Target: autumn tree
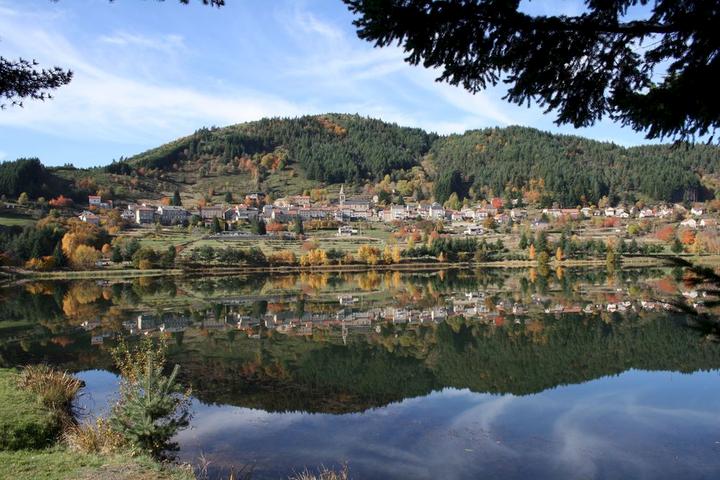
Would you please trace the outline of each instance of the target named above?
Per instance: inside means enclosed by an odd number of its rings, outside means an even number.
[[[682,231],[681,231],[679,237],[680,241],[683,245],[688,246],[692,245],[695,241],[695,234],[692,230],[686,229]]]
[[[88,245],[82,244],[75,247],[70,256],[70,264],[74,269],[81,270],[85,270],[92,269],[100,258],[101,254],[98,250]]]
[[[487,230],[495,230],[496,227],[497,229],[497,224],[494,218],[490,216],[486,217],[483,222],[483,227]]]

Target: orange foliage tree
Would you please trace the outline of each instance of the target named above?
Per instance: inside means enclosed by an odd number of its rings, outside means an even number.
[[[73,203],[72,199],[62,196],[64,195],[59,195],[59,196],[49,201],[49,205],[52,207],[59,208],[64,208],[69,207],[73,205]]]
[[[691,245],[696,242],[695,241],[695,234],[693,231],[689,230],[684,230],[680,233],[679,238],[682,244],[687,246]]]
[[[669,242],[673,240],[675,236],[675,230],[672,225],[668,225],[658,230],[655,234],[656,238],[665,242]]]

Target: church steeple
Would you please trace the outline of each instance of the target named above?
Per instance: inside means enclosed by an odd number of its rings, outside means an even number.
[[[342,184],[341,187],[339,194],[339,204],[341,207],[344,206],[345,200],[346,199],[344,191],[344,184]]]

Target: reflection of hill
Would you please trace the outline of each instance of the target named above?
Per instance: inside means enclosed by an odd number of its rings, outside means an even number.
[[[277,411],[354,412],[427,393],[448,386],[482,392],[527,394],[564,384],[578,383],[632,369],[687,371],[720,367],[720,344],[704,343],[698,333],[685,327],[685,318],[667,313],[606,313],[593,316],[565,314],[560,318],[540,312],[592,304],[630,299],[636,307],[639,299],[656,298],[656,291],[643,278],[673,279],[667,286],[676,288],[683,271],[622,270],[611,277],[604,271],[577,269],[557,278],[529,281],[522,271],[448,271],[381,275],[372,281],[364,274],[332,274],[323,280],[323,288],[304,295],[314,281],[302,276],[262,277],[159,278],[99,285],[93,282],[39,282],[0,291],[0,367],[47,361],[72,370],[110,367],[108,347],[116,336],[138,327],[138,313],[147,314],[147,328],[158,328],[152,318],[183,319],[178,325],[188,330],[171,333],[171,360],[180,363],[185,382],[193,384],[195,394],[205,402],[241,405]],[[340,328],[334,329],[322,322],[337,318],[339,293],[356,292],[361,301],[346,309],[355,313],[392,306],[408,310],[456,304],[452,299],[481,294],[481,307],[489,313],[478,322],[455,317],[439,323],[416,314],[411,325],[380,324],[381,333],[349,333],[347,347],[340,343]],[[517,305],[530,316],[516,326],[508,312]],[[313,327],[279,329],[301,317],[313,319]],[[237,321],[245,317],[255,322],[241,325],[262,338],[249,338],[237,330]],[[259,325],[267,314],[278,314],[269,331]],[[347,318],[350,332],[368,327]],[[373,283],[373,291],[366,294],[357,290],[365,282]],[[406,322],[410,316],[397,315],[398,321]]]
[[[524,327],[499,329],[468,323],[455,324],[456,332],[449,323],[430,328],[391,353],[379,337],[370,342],[358,337],[347,346],[313,342],[292,337],[253,343],[239,337],[229,351],[224,341],[204,339],[191,347],[175,352],[174,359],[182,364],[185,378],[192,382],[195,396],[206,402],[260,408],[271,411],[300,410],[315,412],[341,412],[360,411],[446,387],[467,388],[477,392],[528,394],[564,384],[579,383],[631,369],[689,371],[720,368],[720,345],[700,342],[697,335],[672,318],[656,318],[642,324],[629,321],[607,324],[598,317],[575,316],[560,320],[546,319],[547,325],[540,335],[527,331]],[[391,338],[408,335],[399,328],[384,333]]]

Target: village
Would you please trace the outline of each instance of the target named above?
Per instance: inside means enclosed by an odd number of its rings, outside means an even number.
[[[388,224],[423,220],[445,223],[451,227],[451,232],[464,235],[481,235],[501,226],[530,220],[530,227],[542,228],[559,219],[577,221],[600,217],[624,220],[660,219],[679,222],[679,226],[691,229],[717,229],[717,218],[709,216],[704,202],[690,205],[662,203],[651,205],[586,206],[573,208],[529,208],[516,199],[508,202],[498,197],[459,209],[446,208],[436,202],[416,202],[409,198],[402,204],[380,205],[377,196],[346,196],[342,185],[337,200],[330,202],[312,202],[309,195],[284,196],[266,205],[266,194],[261,192],[246,193],[243,203],[202,206],[188,208],[178,205],[158,205],[129,203],[122,208],[96,195],[88,196],[88,208],[77,215],[81,221],[100,226],[102,213],[112,209],[120,210],[122,219],[130,225],[143,226],[211,225],[218,219],[222,232],[231,232],[254,220],[283,225],[298,221],[337,221],[337,236],[353,236],[359,231],[351,226],[353,222],[383,222]],[[280,232],[288,229],[275,229],[267,233]]]

